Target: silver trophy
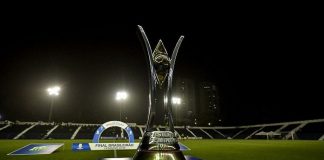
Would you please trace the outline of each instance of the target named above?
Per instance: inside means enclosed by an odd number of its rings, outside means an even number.
[[[146,49],[148,60],[150,73],[149,84],[149,101],[147,122],[145,132],[136,153],[132,159],[136,160],[186,160],[180,149],[173,125],[171,95],[173,73],[175,64],[176,57],[180,46],[184,36],[180,37],[173,51],[171,58],[168,55],[167,51],[164,46],[162,41],[160,40],[155,48],[153,52],[147,37],[142,27],[138,25],[138,27],[143,38]],[[162,131],[154,130],[157,126],[161,126],[166,129]]]

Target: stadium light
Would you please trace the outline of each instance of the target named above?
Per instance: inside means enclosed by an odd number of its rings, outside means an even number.
[[[178,105],[182,104],[181,103],[181,98],[177,97],[172,97],[172,103]]]
[[[128,97],[128,93],[124,91],[120,91],[116,93],[116,100],[118,101],[122,101],[127,99]]]
[[[115,99],[119,102],[124,102],[128,97],[128,93],[125,91],[118,91],[116,94],[116,95]],[[121,119],[123,105],[121,106],[120,107],[120,121],[122,121],[122,117]]]
[[[51,87],[47,89],[48,94],[51,96],[58,96],[60,93],[61,88],[58,86],[53,86],[55,87]]]
[[[51,122],[52,116],[52,112],[54,103],[55,97],[59,96],[61,89],[59,86],[55,86],[47,88],[48,95],[51,97],[50,109],[49,114],[48,121]]]

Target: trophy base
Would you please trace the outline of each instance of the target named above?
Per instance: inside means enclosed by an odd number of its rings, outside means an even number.
[[[148,132],[145,132],[145,133],[140,144],[136,153],[133,158],[135,160],[186,160],[181,150],[176,137],[174,133],[170,131],[152,131]]]
[[[133,160],[133,158],[100,158],[102,159],[97,159],[100,160]],[[185,160],[201,160],[201,159],[190,156],[185,156]]]
[[[133,160],[186,160],[186,159],[181,151],[138,151],[133,158]]]

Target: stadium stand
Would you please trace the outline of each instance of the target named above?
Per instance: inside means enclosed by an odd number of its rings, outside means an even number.
[[[242,130],[232,137],[234,140],[234,138],[237,139],[245,139],[250,136],[256,131],[260,129],[259,127],[252,127],[250,128],[246,128],[243,130]]]
[[[141,131],[140,131],[139,127],[131,127],[131,128],[133,132],[135,140],[136,139],[140,139],[138,138],[142,137]]]
[[[282,129],[281,132],[286,133],[284,132],[288,132],[297,127],[299,124],[292,124],[290,125],[289,125]]]
[[[98,129],[99,125],[97,126],[82,126],[78,133],[74,139],[92,139],[96,130]]]
[[[77,128],[79,126],[71,125],[61,125],[48,136],[48,139],[70,139],[72,136],[74,132]]]
[[[31,129],[21,136],[20,135],[19,139],[42,139],[51,128],[53,128],[53,125],[37,125]]]
[[[282,139],[294,139],[294,137],[293,137],[297,131],[303,127],[303,126],[307,124],[305,123],[301,123],[303,124],[296,124],[290,125],[282,130],[281,133],[281,134],[285,136],[283,136],[284,138]]]
[[[310,123],[306,125],[302,128],[296,133],[298,139],[311,140],[317,140],[321,138],[322,135],[323,137],[324,131],[324,123],[319,123],[320,122],[316,123]]]
[[[0,135],[0,139],[12,139],[16,137],[17,135],[30,126],[31,125],[23,124],[24,125],[18,124],[14,124],[12,125],[11,125],[8,127],[2,130],[1,129]]]
[[[11,124],[10,123],[6,123],[2,122],[0,126],[0,131],[5,129],[11,126]]]
[[[116,127],[112,127],[107,129],[101,134],[101,137],[114,138],[120,138],[121,136],[121,128]],[[127,136],[126,132],[124,135],[125,136]]]
[[[220,134],[225,136],[226,139],[232,139],[233,136],[244,130],[245,129],[239,128],[235,128],[221,129],[215,128],[217,129],[213,129],[214,131]]]
[[[210,137],[200,129],[190,129],[195,135],[197,137],[202,137],[204,139],[211,139],[211,137]]]
[[[175,128],[175,129],[182,138],[187,137],[196,137],[190,133],[186,128],[182,127],[183,128]]]
[[[217,132],[217,130],[213,129],[202,129],[205,131],[210,135],[214,138],[212,139],[223,139],[227,138],[226,135],[222,134],[221,132]]]
[[[268,132],[274,131],[273,132],[280,128],[282,126],[277,125],[279,126],[268,126],[264,127],[261,131]]]
[[[268,124],[264,124],[241,126],[222,127],[218,126],[214,127],[200,127],[196,126],[192,127],[188,126],[175,126],[176,134],[181,136],[181,138],[188,138],[197,139],[201,138],[206,139],[253,139],[268,138],[270,134],[279,135],[275,139],[294,139],[317,140],[324,140],[324,119],[319,119],[315,120],[311,120]],[[64,123],[29,122],[22,122],[0,121],[0,139],[92,139],[95,132],[101,124]],[[137,125],[134,123],[128,123],[132,129],[136,139],[141,139],[142,135],[145,130],[145,125]],[[120,128],[113,127],[103,131],[102,137],[116,137],[117,134],[120,138],[121,132]],[[153,130],[165,130],[165,128],[159,127]],[[127,138],[127,133],[123,135]],[[269,138],[273,140],[273,137]]]

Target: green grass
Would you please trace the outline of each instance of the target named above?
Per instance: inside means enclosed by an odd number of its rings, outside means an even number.
[[[189,151],[184,151],[184,155],[190,155],[201,158],[205,160],[324,160],[324,141],[303,141],[263,140],[186,140],[180,142],[192,149]],[[90,142],[90,140],[0,140],[0,160],[96,160],[103,157],[113,157],[113,151],[91,151],[75,152],[71,151],[72,143],[84,142],[85,143]],[[8,156],[7,154],[30,143],[64,143],[65,145],[56,152],[50,155],[19,156]],[[118,157],[132,157],[136,150],[131,150],[129,151],[118,151]]]

